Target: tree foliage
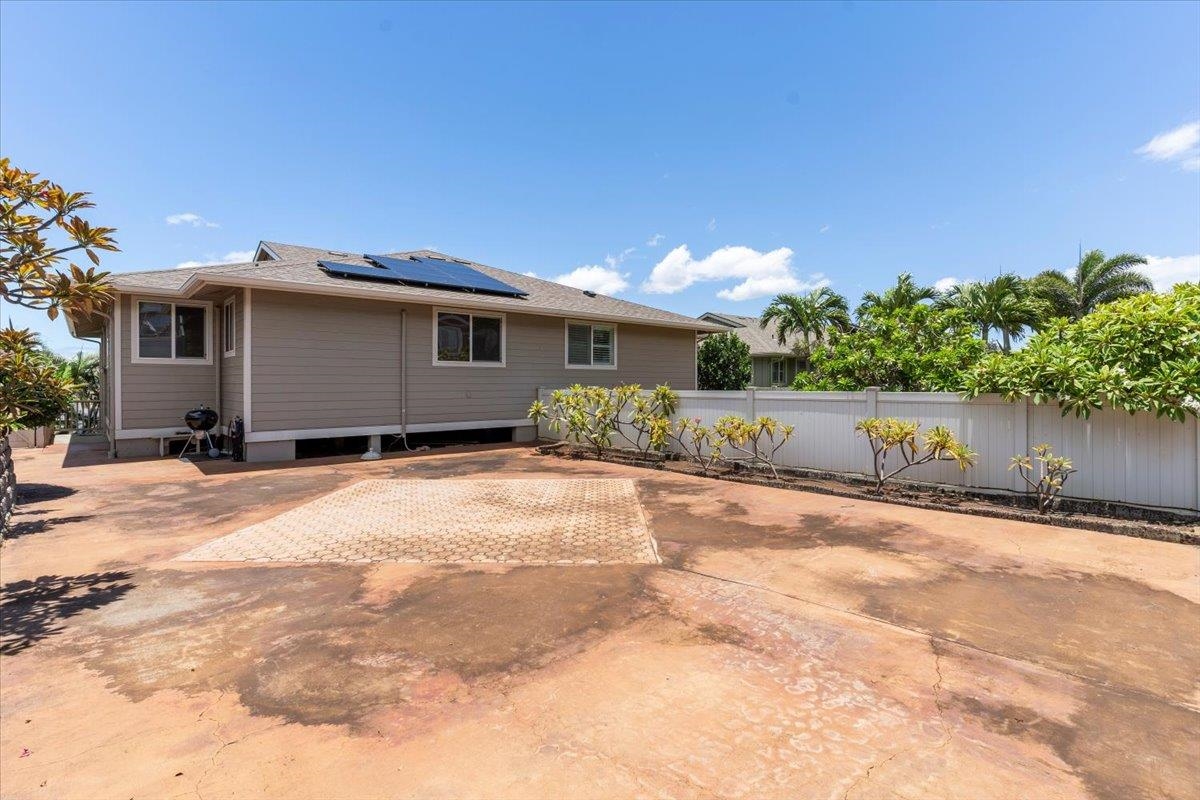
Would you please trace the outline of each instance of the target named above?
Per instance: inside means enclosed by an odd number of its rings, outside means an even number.
[[[86,192],[70,192],[32,172],[13,167],[9,159],[0,157],[0,301],[45,312],[53,320],[63,311],[85,315],[104,315],[113,295],[105,272],[97,272],[101,251],[116,251],[115,229],[93,225],[77,213],[94,206]],[[8,434],[15,425],[34,426],[48,423],[65,411],[75,384],[59,375],[51,362],[39,353],[32,333],[8,329],[0,343],[0,533],[7,529],[14,503],[16,481]],[[93,264],[84,269],[68,261],[69,253],[83,252]]]
[[[809,343],[823,343],[829,330],[847,331],[851,325],[846,299],[841,295],[823,287],[804,295],[786,294],[777,295],[763,312],[760,318],[760,327],[765,328],[774,321],[776,325],[778,343],[784,346],[789,338],[799,339],[805,351],[809,351]]]
[[[1027,329],[1035,329],[1050,316],[1050,306],[1031,291],[1029,282],[1013,274],[1002,274],[991,280],[958,284],[937,299],[937,305],[942,308],[959,308],[979,329],[981,339],[989,344],[991,331],[1001,334],[1002,350],[1010,352],[1012,339],[1023,337]]]
[[[1102,304],[1154,291],[1151,281],[1135,268],[1146,264],[1147,260],[1139,255],[1123,253],[1108,259],[1101,250],[1092,250],[1082,256],[1075,270],[1070,274],[1054,269],[1044,271],[1030,280],[1032,294],[1046,303],[1049,308],[1049,315],[1079,320]]]
[[[752,362],[748,344],[739,338],[732,332],[723,332],[708,336],[702,341],[698,349],[697,377],[700,390],[741,390],[748,386],[752,378]]]
[[[67,411],[79,385],[67,374],[61,373],[56,362],[41,349],[39,338],[28,330],[9,328],[0,330],[0,434],[7,435],[14,427],[30,428],[51,424]]]
[[[885,315],[921,304],[925,301],[936,300],[939,295],[934,287],[917,284],[910,273],[904,272],[898,276],[896,284],[880,294],[873,292],[866,292],[863,296],[862,301],[855,312],[860,318],[876,315]]]
[[[962,389],[962,374],[984,356],[987,346],[976,336],[974,324],[961,309],[937,309],[921,303],[889,311],[874,311],[862,318],[856,328],[847,332],[831,331],[830,347],[815,351],[810,360],[810,370],[797,375],[792,387],[799,390],[858,391],[874,385],[888,391],[956,391]]]
[[[965,372],[964,386],[966,397],[995,392],[1012,401],[1029,395],[1035,403],[1058,402],[1063,412],[1085,417],[1105,404],[1131,412],[1150,411],[1177,421],[1200,412],[1200,284],[1180,284],[1170,294],[1140,294],[1101,306],[1078,321],[1055,319],[1017,353],[990,355]]]
[[[94,207],[87,192],[69,192],[34,173],[12,166],[8,158],[0,158],[0,299],[28,308],[45,310],[53,320],[62,308],[84,314],[101,313],[112,297],[106,274],[95,269],[100,263],[99,251],[117,251],[113,228],[94,226],[76,212]],[[85,269],[69,262],[65,271],[59,269],[70,253],[82,251],[93,264]],[[64,241],[52,242],[49,235],[56,231]]]

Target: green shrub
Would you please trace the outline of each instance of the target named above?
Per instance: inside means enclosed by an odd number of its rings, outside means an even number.
[[[697,371],[698,385],[701,390],[741,390],[747,388],[752,378],[752,364],[749,345],[730,331],[707,336],[700,344],[697,355]]]
[[[937,309],[922,304],[888,311],[881,310],[860,318],[857,328],[847,332],[830,331],[830,347],[814,349],[807,370],[796,375],[792,389],[815,391],[860,391],[873,385],[887,391],[957,391],[962,389],[963,373],[987,353],[987,345],[977,337],[975,326],[964,312],[958,309]]]
[[[1103,305],[1077,321],[1053,320],[1021,350],[1008,355],[992,354],[966,372],[963,382],[967,398],[995,392],[1010,400],[1031,397],[1035,403],[1058,402],[1063,412],[1083,417],[1106,405],[1133,413],[1144,410],[1182,422],[1187,414],[1200,415],[1200,284],[1181,284],[1167,294],[1143,294]]]

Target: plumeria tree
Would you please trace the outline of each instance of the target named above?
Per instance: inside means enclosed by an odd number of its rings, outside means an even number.
[[[875,492],[882,492],[885,482],[909,468],[936,461],[953,461],[963,470],[974,465],[977,454],[970,451],[966,444],[959,441],[951,430],[943,426],[936,426],[921,434],[919,422],[892,418],[871,418],[858,421],[855,427],[855,432],[867,438],[873,454],[873,469],[876,481]],[[893,452],[898,453],[900,464],[893,463],[889,468],[888,459]]]
[[[964,372],[962,389],[967,397],[997,392],[1010,401],[1030,396],[1035,403],[1057,402],[1064,413],[1084,417],[1105,405],[1130,412],[1147,411],[1181,422],[1188,415],[1200,415],[1200,284],[1180,284],[1169,294],[1143,293],[1101,306],[1076,322],[1061,318],[1050,321],[1023,349],[1011,354],[991,354]]]
[[[106,273],[97,271],[101,251],[117,251],[113,228],[94,226],[79,213],[94,206],[86,192],[70,192],[34,173],[13,166],[8,158],[0,158],[0,300],[21,307],[45,311],[52,320],[63,312],[84,316],[104,314],[113,297]],[[29,345],[29,331],[6,333],[0,356],[0,370],[3,374],[0,401],[0,531],[7,530],[15,500],[15,476],[8,436],[13,427],[34,423],[42,399],[64,384],[57,377],[53,364],[38,356],[36,348]],[[73,254],[84,255],[92,263],[84,269],[71,261]]]

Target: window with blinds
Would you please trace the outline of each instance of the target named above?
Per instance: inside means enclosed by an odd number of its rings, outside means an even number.
[[[568,322],[566,336],[566,363],[568,367],[614,368],[616,364],[616,326],[582,323]]]

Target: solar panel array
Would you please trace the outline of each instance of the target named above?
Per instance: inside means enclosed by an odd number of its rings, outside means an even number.
[[[403,258],[375,255],[364,255],[365,259],[378,266],[371,267],[328,261],[318,261],[319,266],[330,275],[424,286],[520,297],[526,296],[527,292],[522,291],[465,265],[440,259],[415,256]]]

